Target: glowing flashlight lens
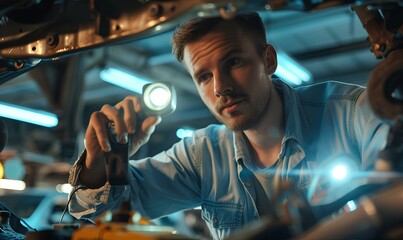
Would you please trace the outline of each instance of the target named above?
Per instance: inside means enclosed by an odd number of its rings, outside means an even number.
[[[338,179],[336,180],[341,180],[345,178],[347,175],[347,168],[345,166],[339,165],[334,168],[333,167],[332,174],[333,178]]]
[[[170,92],[166,89],[161,87],[157,87],[157,88],[152,89],[149,95],[150,101],[150,103],[156,107],[156,108],[160,108],[165,106],[169,103],[171,96]]]
[[[160,82],[148,84],[143,87],[143,97],[144,109],[145,113],[150,115],[155,114],[162,115],[170,113],[174,111],[176,107],[176,95],[175,90],[171,84]]]

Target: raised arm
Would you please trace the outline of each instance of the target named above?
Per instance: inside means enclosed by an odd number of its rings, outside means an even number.
[[[129,147],[129,157],[137,152],[140,147],[148,141],[156,126],[162,119],[158,116],[153,116],[143,117],[140,100],[137,96],[129,96],[114,106],[106,104],[99,111],[92,113],[85,135],[85,146],[87,153],[79,178],[79,183],[89,188],[98,188],[106,183],[106,172],[104,160],[106,153],[111,151],[111,146],[108,135],[108,124],[113,123],[117,141],[121,143],[127,143],[129,138],[131,143]]]

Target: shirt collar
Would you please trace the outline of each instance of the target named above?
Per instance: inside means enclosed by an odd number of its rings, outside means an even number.
[[[283,103],[284,112],[285,128],[285,132],[284,136],[283,143],[290,139],[294,139],[304,148],[309,141],[307,141],[311,133],[311,128],[308,122],[304,111],[302,107],[296,90],[288,85],[284,82],[279,79],[273,79],[274,85],[279,92],[282,97]]]
[[[248,146],[246,142],[244,137],[244,133],[241,131],[235,131],[233,132],[234,136],[233,139],[233,143],[235,151],[235,159],[239,165],[241,160],[243,159],[250,159],[250,153],[247,146]]]

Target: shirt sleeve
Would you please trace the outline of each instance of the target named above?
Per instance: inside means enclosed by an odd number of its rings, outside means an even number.
[[[384,148],[389,130],[389,126],[374,114],[368,100],[368,95],[366,90],[362,92],[357,100],[354,117],[353,126],[356,139],[362,158],[362,168],[365,170],[372,170],[378,157],[378,152]]]
[[[87,189],[79,183],[78,178],[81,168],[86,156],[85,151],[75,163],[70,171],[69,181],[73,188],[69,210],[72,215],[77,218],[91,219],[92,220],[107,210],[115,209],[119,207],[119,203],[123,200],[130,200],[133,210],[140,212],[144,216],[152,219],[181,210],[198,206],[201,204],[200,189],[200,175],[197,167],[199,164],[195,162],[195,140],[193,136],[182,140],[174,145],[168,150],[160,153],[152,157],[139,160],[130,160],[129,174],[130,178],[129,185],[123,186],[111,186],[108,182],[103,186],[97,189]]]

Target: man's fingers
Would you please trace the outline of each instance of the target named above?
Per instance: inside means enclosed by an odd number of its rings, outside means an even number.
[[[141,110],[141,103],[139,98],[135,96],[128,96],[122,101],[118,103],[115,107],[116,109],[123,108],[124,110],[124,114],[123,119],[127,133],[132,134],[136,133],[137,127],[140,123],[141,124],[142,119],[141,116],[142,115]]]
[[[109,142],[109,140],[107,128],[107,124],[108,120],[105,115],[101,112],[94,112],[91,116],[89,126],[87,130],[88,137],[90,138],[95,135],[95,136],[100,147],[104,152],[108,152],[111,150],[111,146]],[[89,148],[93,148],[93,146],[86,146]],[[89,141],[86,141],[86,144],[89,144]],[[95,142],[91,143],[95,145]]]
[[[149,136],[150,135],[154,132],[156,125],[158,125],[161,121],[161,117],[159,116],[151,116],[144,119],[144,120],[141,126],[141,131],[142,135],[143,135],[147,136],[147,140]]]
[[[116,135],[116,140],[121,143],[127,143],[129,134],[131,134],[133,147],[132,147],[131,152],[135,152],[142,145],[148,141],[151,135],[155,131],[155,126],[161,122],[161,116],[149,116],[144,119],[141,110],[141,104],[138,97],[131,96],[126,98],[114,106],[104,105],[99,112],[95,112],[91,117],[89,127],[87,131],[90,131],[86,138],[91,140],[91,149],[96,149],[95,144],[99,145],[100,150],[107,152],[111,151],[111,144],[110,142],[108,125],[112,125],[114,134]]]
[[[121,143],[126,143],[127,141],[128,135],[124,121],[123,117],[125,113],[124,114],[124,110],[122,107],[118,108],[118,109],[109,105],[104,105],[101,110],[101,111],[106,117],[113,126],[113,131],[116,136],[116,140]],[[109,123],[106,123],[106,128],[108,124]]]

